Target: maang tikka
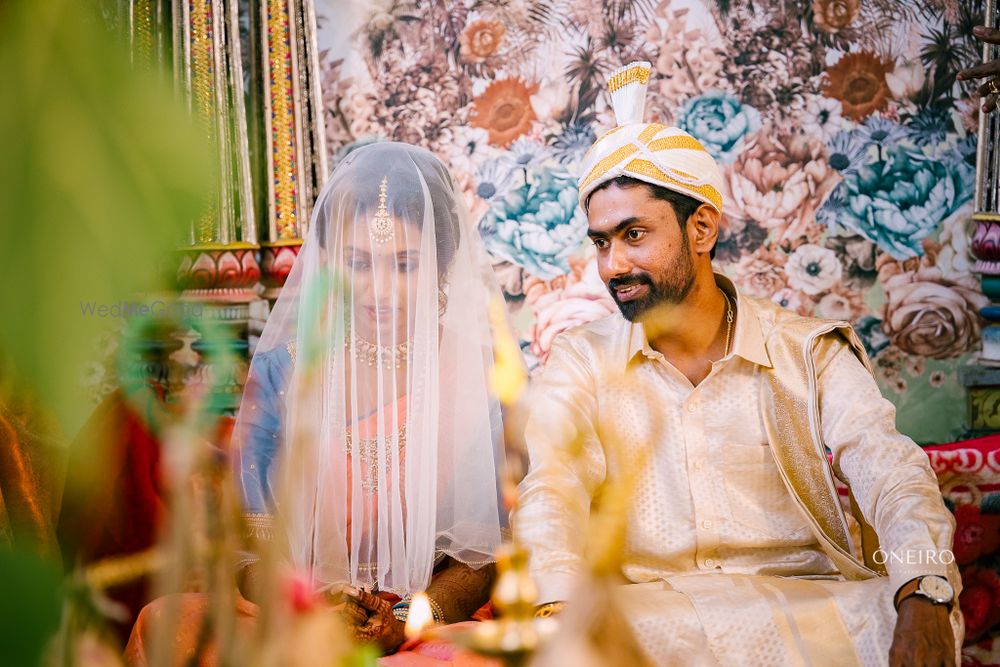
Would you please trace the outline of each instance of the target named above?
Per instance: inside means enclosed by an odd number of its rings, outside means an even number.
[[[387,176],[384,176],[380,184],[378,206],[376,211],[370,223],[370,227],[369,231],[371,240],[376,243],[384,243],[393,240],[394,236],[394,225],[386,206],[387,200]]]

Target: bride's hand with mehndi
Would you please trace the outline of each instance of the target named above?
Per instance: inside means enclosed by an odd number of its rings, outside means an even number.
[[[371,643],[377,643],[385,652],[394,652],[405,640],[405,624],[396,618],[392,611],[392,605],[387,601],[375,595],[362,590],[352,589],[345,589],[348,604],[354,603],[368,615],[366,621],[360,624],[349,625],[349,629],[356,640]]]

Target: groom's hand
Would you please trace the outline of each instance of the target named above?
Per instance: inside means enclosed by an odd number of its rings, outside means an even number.
[[[955,642],[947,606],[933,603],[920,595],[914,595],[900,601],[889,661],[891,667],[955,667]]]

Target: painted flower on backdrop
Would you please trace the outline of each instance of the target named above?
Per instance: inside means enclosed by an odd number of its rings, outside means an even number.
[[[833,190],[824,203],[816,213],[816,223],[831,230],[837,230],[843,228],[839,221],[843,211],[847,206],[847,200],[846,191],[841,181]]]
[[[869,146],[865,144],[857,133],[845,130],[837,133],[827,141],[828,164],[842,175],[844,175],[858,171],[869,161]]]
[[[519,304],[524,298],[523,286],[525,278],[523,268],[517,265],[507,261],[501,261],[493,264],[492,266],[494,274],[508,304],[514,302]]]
[[[928,377],[928,384],[934,388],[940,388],[944,386],[947,380],[947,375],[943,371],[937,370],[939,371],[932,371]]]
[[[573,256],[570,260],[570,272],[551,281],[544,281],[536,277],[528,277],[524,283],[525,300],[535,314],[535,323],[532,329],[530,350],[543,365],[556,336],[570,328],[588,323],[618,312],[618,308],[598,274],[595,261]]]
[[[789,257],[785,267],[789,285],[793,288],[814,296],[830,290],[840,283],[842,272],[842,266],[835,252],[827,248],[813,244],[802,244]]]
[[[460,52],[463,58],[470,62],[482,63],[495,54],[499,49],[506,31],[505,25],[497,21],[476,20],[468,24],[462,33],[460,39]]]
[[[564,78],[544,79],[537,87],[536,91],[530,97],[532,107],[537,118],[543,121],[557,119],[569,104],[571,92],[569,82]]]
[[[882,327],[894,346],[907,353],[938,359],[947,359],[960,356],[972,350],[979,341],[981,322],[978,311],[990,303],[980,290],[977,280],[971,276],[961,282],[954,282],[946,279],[939,268],[922,263],[917,269],[899,271],[882,281],[885,294]]]
[[[803,236],[818,241],[819,228],[815,223],[815,214],[840,180],[836,171],[829,167],[824,157],[824,145],[817,140],[800,135],[777,137],[772,128],[766,128],[758,134],[754,145],[742,153],[734,164],[726,170],[734,207],[739,211],[741,216],[755,220],[770,230],[778,241],[794,240]]]
[[[873,359],[877,356],[890,345],[889,338],[882,329],[882,320],[870,314],[866,314],[859,319],[853,325],[855,330],[862,342],[869,358]]]
[[[908,137],[908,132],[903,126],[878,114],[867,118],[855,132],[856,137],[870,154],[872,147],[877,151],[886,149]]]
[[[647,43],[659,45],[658,53],[653,63],[658,75],[649,81],[647,112],[657,117],[655,122],[672,123],[672,119],[663,115],[673,112],[683,100],[707,90],[717,89],[722,81],[723,71],[726,64],[722,54],[700,28],[689,28],[688,21],[690,9],[673,9],[670,2],[663,2],[659,6],[644,36]]]
[[[814,24],[817,29],[823,32],[834,34],[844,29],[849,28],[859,15],[860,5],[860,0],[814,0],[812,6],[814,18]]]
[[[807,295],[797,290],[790,287],[786,287],[775,293],[771,298],[772,302],[781,307],[792,311],[800,315],[807,316],[811,316],[816,303]]]
[[[515,140],[529,131],[536,118],[531,102],[531,97],[538,89],[537,84],[528,84],[518,78],[493,81],[474,101],[469,119],[473,126],[488,130],[490,144],[505,148]]]
[[[827,96],[841,101],[843,115],[855,121],[860,121],[875,112],[884,109],[887,105],[891,95],[885,75],[893,70],[893,64],[868,51],[844,53],[837,63],[827,69],[827,80],[822,92]]]
[[[924,108],[909,120],[906,128],[910,139],[920,147],[937,147],[945,144],[952,129],[952,117],[950,113],[942,109]]]
[[[493,256],[522,266],[532,275],[548,280],[569,271],[569,258],[583,242],[587,227],[586,219],[577,202],[578,191],[575,178],[561,170],[545,167],[531,174],[527,183],[510,191],[505,197],[496,199],[480,223],[480,229],[488,249]]]
[[[922,89],[926,79],[926,69],[924,64],[918,60],[906,62],[897,62],[892,70],[885,74],[886,83],[893,97],[899,100],[905,100],[910,98]]]
[[[778,292],[789,285],[783,268],[786,262],[786,256],[782,252],[772,249],[767,246],[761,246],[752,253],[743,255],[738,262],[731,266],[730,273],[735,284],[740,288],[741,292],[749,296],[761,298],[770,298]]]
[[[941,270],[944,277],[952,282],[960,282],[966,279],[972,274],[973,264],[970,243],[971,235],[966,228],[968,217],[964,215],[956,215],[949,218],[940,231],[938,242],[940,246],[936,256],[935,265]]]
[[[849,236],[828,236],[823,244],[835,252],[843,267],[843,281],[846,286],[856,290],[864,290],[870,288],[875,282],[877,277],[876,264],[878,253],[877,246],[869,240],[857,235]]]
[[[722,265],[739,262],[745,254],[751,253],[766,243],[769,231],[755,221],[745,218],[737,211],[733,211],[727,208],[724,212],[723,222],[720,226],[719,238],[716,243],[716,260]],[[727,197],[726,201],[728,206],[732,197]]]
[[[969,170],[975,170],[976,156],[978,145],[978,138],[975,134],[971,134],[959,139],[954,139],[944,157],[946,159],[957,164],[964,164]]]
[[[441,152],[447,163],[453,170],[473,174],[478,170],[478,163],[482,158],[482,148],[488,144],[489,136],[485,130],[473,127],[466,123],[460,123],[442,130]]]
[[[525,173],[533,169],[549,157],[545,146],[537,141],[525,137],[521,137],[512,143],[503,155],[503,159],[507,161],[511,169],[517,172]]]
[[[810,96],[806,107],[806,111],[802,119],[801,128],[804,134],[819,138],[826,142],[830,140],[845,127],[845,122],[841,114],[841,104],[838,100],[818,95]]]
[[[515,188],[522,184],[523,180],[520,174],[514,172],[508,160],[501,157],[489,159],[480,164],[474,175],[475,183],[475,195],[488,202],[501,199],[506,196]]]
[[[552,141],[553,156],[562,164],[568,167],[576,165],[581,162],[587,152],[596,139],[594,131],[589,124],[575,124],[564,127]]]
[[[929,235],[944,221],[959,210],[971,197],[972,176],[964,165],[934,160],[900,146],[889,149],[883,158],[846,176],[844,182],[848,204],[839,217],[840,224],[871,241],[896,260],[922,254],[921,241]]]
[[[815,313],[820,317],[830,319],[852,322],[865,312],[866,308],[863,298],[863,293],[849,289],[841,285],[822,297],[817,304]]]
[[[724,164],[733,162],[745,147],[746,139],[761,127],[760,114],[752,107],[741,104],[737,98],[732,95],[718,91],[709,91],[702,95],[688,100],[683,106],[678,118],[677,125],[700,141],[714,158]]]

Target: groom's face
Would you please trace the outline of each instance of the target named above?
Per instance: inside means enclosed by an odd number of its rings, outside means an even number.
[[[613,184],[597,191],[590,198],[588,209],[589,228],[588,235],[596,247],[598,269],[601,277],[624,316],[631,321],[640,320],[656,306],[678,304],[684,300],[694,284],[695,274],[687,226],[679,224],[672,203],[653,197],[649,187],[642,185],[623,187]]]

